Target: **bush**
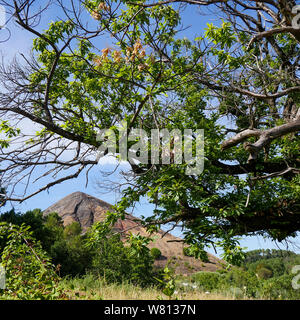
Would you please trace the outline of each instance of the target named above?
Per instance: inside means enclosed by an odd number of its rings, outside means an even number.
[[[110,231],[112,230],[106,230],[100,233],[99,230],[104,226],[97,222],[91,229],[87,239],[87,245],[93,248],[94,254],[90,271],[100,277],[104,277],[107,282],[114,282],[121,283],[126,280],[138,285],[143,286],[152,285],[155,281],[154,277],[155,275],[153,264],[154,260],[147,245],[148,241],[143,237],[139,235],[130,235],[129,242],[125,244],[121,241],[120,234],[115,234]]]
[[[217,290],[219,289],[222,278],[222,275],[218,273],[214,272],[199,272],[192,276],[192,281],[194,281],[198,286],[201,290],[206,291],[212,291]]]
[[[296,265],[300,264],[300,255],[295,254],[294,252],[283,250],[272,250],[266,249],[268,250],[257,250],[251,251],[246,253],[246,258],[244,262],[244,268],[250,272],[250,273],[257,274],[258,269],[262,266],[272,271],[272,277],[279,277],[285,274],[289,274],[292,267]]]
[[[191,257],[192,255],[192,254],[189,247],[183,247],[183,253],[186,257],[187,256]]]
[[[35,209],[36,210],[28,211],[25,214],[17,213],[13,210],[3,213],[0,217],[0,221],[4,221],[10,223],[21,226],[23,224],[29,226],[34,238],[39,241],[43,250],[45,250],[52,261],[59,269],[59,275],[64,276],[69,275],[73,276],[78,275],[83,275],[88,267],[90,266],[92,258],[92,253],[85,247],[84,240],[84,236],[81,235],[81,228],[78,221],[64,227],[62,219],[57,213],[51,213],[44,217],[41,210]],[[7,239],[0,239],[0,252],[4,247],[6,245]]]
[[[268,279],[272,277],[273,275],[273,271],[268,268],[263,266],[259,266],[259,269],[258,267],[256,273],[258,277],[258,278],[263,279]]]
[[[251,297],[256,297],[258,293],[261,283],[259,279],[254,275],[248,272],[243,270],[240,268],[234,267],[222,277],[221,286],[223,289],[235,287],[233,288],[239,288],[243,291],[246,296]]]
[[[273,299],[290,299],[299,300],[300,298],[300,291],[298,290],[293,289],[292,284],[292,280],[295,275],[284,275],[276,278],[272,278],[264,281],[260,292],[262,298]]]
[[[293,274],[286,274],[279,277],[265,278],[258,279],[255,275],[247,271],[235,267],[225,273],[215,272],[201,272],[193,275],[192,280],[196,282],[199,288],[203,291],[216,291],[225,293],[229,292],[239,299],[245,297],[265,299],[300,299],[300,290],[294,290],[292,286],[292,280],[295,275]],[[270,270],[266,268],[261,264],[259,271],[262,273],[266,272],[269,277],[270,275]]]
[[[161,251],[157,248],[155,247],[151,249],[150,252],[150,253],[154,260],[158,260],[162,255]]]
[[[85,237],[81,233],[81,228],[79,222],[75,222],[69,225],[68,225],[58,233],[61,234],[61,238],[56,239],[49,248],[49,252],[55,264],[60,266],[60,275],[63,276],[69,275],[73,276],[85,274],[86,270],[90,267],[93,257],[93,252],[85,246]]]
[[[2,252],[1,253],[1,265],[5,268],[6,278],[6,288],[0,291],[3,299],[19,299],[23,300],[34,299],[57,299],[63,297],[62,293],[58,288],[58,284],[59,278],[56,273],[54,266],[46,252],[42,248],[39,242],[34,239],[33,234],[29,227],[24,225],[18,226],[2,222],[0,225],[0,238],[6,238],[7,240]]]

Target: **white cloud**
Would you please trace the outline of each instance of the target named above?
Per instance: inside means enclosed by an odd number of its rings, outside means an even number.
[[[121,162],[114,156],[110,155],[106,155],[106,156],[100,158],[98,164],[98,165],[102,166],[109,165],[119,165],[119,167],[126,168],[128,166],[129,168],[129,165],[127,161],[121,161]]]

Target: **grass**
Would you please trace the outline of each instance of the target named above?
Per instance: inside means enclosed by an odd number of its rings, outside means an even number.
[[[168,297],[163,294],[158,288],[154,287],[142,288],[126,282],[120,284],[114,283],[110,284],[106,283],[104,279],[96,278],[91,275],[85,275],[87,276],[67,279],[63,279],[60,284],[63,289],[67,299],[74,300],[158,300],[156,299],[168,300]],[[189,286],[185,287],[183,286],[178,286],[178,289],[172,298],[182,300],[233,300],[237,298],[231,293],[216,293],[202,292]]]

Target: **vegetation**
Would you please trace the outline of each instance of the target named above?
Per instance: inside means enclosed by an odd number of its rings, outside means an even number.
[[[3,266],[7,271],[7,289],[4,296],[26,299],[52,298],[59,297],[57,286],[60,277],[68,277],[83,276],[87,273],[99,278],[103,278],[106,283],[121,283],[125,281],[144,287],[157,283],[156,278],[160,277],[159,273],[153,266],[154,258],[146,246],[150,240],[137,235],[131,235],[126,243],[122,242],[119,234],[115,234],[110,230],[106,230],[104,235],[99,233],[102,224],[95,224],[88,233],[83,234],[79,224],[75,222],[64,227],[61,219],[55,212],[43,217],[41,210],[36,209],[23,214],[10,211],[0,215],[0,250]]]
[[[0,217],[0,221],[5,221],[14,225],[20,226],[23,224],[30,227],[33,237],[38,241],[39,241],[42,247],[47,253],[57,267],[58,266],[60,276],[70,275],[74,276],[80,274],[84,274],[85,270],[90,264],[91,258],[91,254],[84,244],[84,238],[86,237],[81,235],[81,229],[79,223],[74,223],[64,228],[62,220],[56,213],[49,214],[47,217],[43,217],[41,210],[37,209],[32,211],[27,211],[25,214],[17,213],[13,210],[2,214]],[[5,242],[0,242],[2,249],[5,245]]]
[[[132,235],[127,244],[124,244],[121,240],[119,234],[108,235],[100,239],[95,243],[94,236],[88,240],[93,239],[92,245],[94,249],[94,254],[92,263],[92,267],[88,269],[98,276],[105,278],[107,282],[115,282],[120,283],[125,280],[129,281],[134,284],[142,286],[148,286],[154,283],[154,276],[156,273],[153,265],[154,259],[150,253],[150,251],[146,246],[147,244],[142,237]]]
[[[292,267],[299,264],[300,260],[300,256],[290,251],[272,250],[256,250],[247,252],[245,260],[241,267],[232,267],[229,271],[213,272],[203,272],[195,274],[191,278],[192,283],[197,284],[202,291],[206,291],[218,293],[223,292],[230,292],[238,298],[275,299],[300,299],[300,292],[292,287],[292,280],[294,276],[291,272]]]
[[[157,248],[156,247],[152,247],[154,248],[151,248],[150,253],[154,260],[155,260],[159,259],[162,255],[161,251]]]
[[[1,265],[5,268],[6,278],[6,289],[0,290],[1,298],[26,299],[57,299],[63,296],[61,291],[58,287],[58,283],[59,279],[50,258],[42,248],[39,242],[36,241],[29,230],[29,228],[23,224],[20,226],[13,225],[6,222],[1,222],[0,227],[0,239],[5,242],[4,248],[1,252]]]
[[[64,227],[59,217],[53,213],[45,218],[40,211],[31,211],[22,215],[11,211],[2,216],[0,247],[2,263],[7,267],[9,279],[16,277],[21,284],[30,284],[31,290],[14,288],[13,280],[8,280],[8,294],[16,298],[52,298],[59,294],[53,263],[60,277],[82,275],[89,272],[110,282],[127,280],[139,286],[149,285],[155,276],[166,281],[165,290],[171,298],[176,290],[169,271],[159,277],[153,267],[154,256],[147,246],[151,240],[138,235],[130,235],[126,245],[110,230],[117,220],[125,218],[126,210],[144,198],[156,207],[152,215],[143,220],[149,231],[164,225],[182,228],[187,248],[185,254],[205,260],[207,247],[222,248],[226,262],[237,266],[225,273],[198,275],[203,288],[224,286],[249,297],[297,297],[298,291],[290,289],[291,264],[299,261],[297,256],[275,257],[272,253],[256,252],[246,256],[239,244],[240,237],[260,235],[273,240],[282,241],[296,236],[300,228],[300,162],[299,158],[300,102],[299,58],[300,44],[299,11],[295,0],[244,1],[236,0],[186,0],[154,2],[146,0],[95,0],[49,1],[36,5],[38,1],[0,0],[6,11],[8,21],[33,37],[31,56],[25,52],[10,62],[5,57],[0,67],[0,162],[0,207],[9,201],[21,202],[56,185],[85,174],[88,184],[91,168],[98,165],[99,157],[111,153],[120,160],[131,158],[130,171],[125,184],[119,185],[123,195],[103,224],[97,224],[84,236],[77,223]],[[208,13],[212,9],[219,22],[208,23],[204,29],[194,24],[196,37],[189,36],[185,14],[187,4]],[[166,141],[152,130],[166,130],[171,134]],[[157,153],[157,164],[149,161],[153,153]],[[29,131],[21,130],[23,123],[28,123]],[[199,141],[201,152],[192,145]],[[154,140],[160,143],[154,149],[151,144]],[[184,140],[177,139],[176,132],[180,133]],[[29,185],[35,190],[28,194]],[[48,26],[43,31],[40,24]],[[35,188],[36,182],[44,184]],[[177,149],[182,151],[178,158]]]
[[[161,288],[154,287],[150,286],[145,288],[127,282],[117,283],[107,283],[101,278],[96,278],[92,275],[88,274],[81,277],[65,278],[60,282],[60,286],[69,299],[76,300],[119,300],[147,300],[168,299],[168,297],[162,293]],[[235,299],[234,295],[228,292],[223,294],[215,293],[208,294],[191,288],[180,289],[178,285],[177,291],[172,298],[188,300],[231,300]]]
[[[43,187],[22,197],[8,191],[6,200],[22,201],[57,184],[79,176],[83,172],[98,164],[98,156],[111,152],[120,159],[127,159],[129,155],[141,162],[131,161],[132,180],[122,189],[123,197],[109,218],[111,224],[123,217],[127,208],[133,207],[143,196],[156,206],[153,215],[145,220],[148,227],[166,224],[184,225],[186,243],[203,251],[208,246],[221,247],[225,253],[224,258],[233,263],[241,256],[237,236],[261,235],[281,241],[289,237],[294,237],[299,229],[300,172],[299,161],[299,43],[300,39],[296,1],[271,0],[257,6],[255,1],[220,0],[172,1],[157,5],[146,0],[136,1],[85,0],[76,2],[52,1],[44,7],[35,6],[35,1],[16,1],[12,3],[5,1],[0,2],[22,30],[34,36],[32,47],[32,58],[22,54],[23,61],[14,60],[10,65],[5,58],[0,71],[1,91],[0,107],[1,119],[0,129],[5,138],[1,140],[1,184],[12,192],[16,185],[33,186],[37,176],[48,180]],[[138,139],[132,129],[143,129],[150,143],[151,130],[192,130],[194,141],[200,136],[199,128],[205,132],[204,156],[197,158],[196,167],[204,160],[204,170],[197,171],[187,159],[181,164],[173,157],[174,149],[162,160],[161,148],[174,144],[174,133],[159,149],[159,163],[153,164],[141,157],[151,154],[147,146],[143,156]],[[183,2],[204,10],[214,9],[214,14],[220,18],[219,23],[208,23],[205,29],[194,25],[198,37],[182,37],[186,24]],[[119,140],[114,150],[105,142],[107,137],[122,137],[122,131],[130,135],[125,148]],[[25,133],[17,126],[23,120],[29,121],[33,132]],[[59,20],[47,15],[52,5],[59,11]],[[47,29],[41,32],[37,21],[49,22]],[[75,150],[73,159],[66,161],[65,153]],[[100,44],[110,38],[110,47]],[[186,144],[182,151],[191,151]],[[49,168],[44,172],[38,171],[45,166]]]
[[[235,266],[215,272],[201,272],[185,278],[175,275],[175,269],[167,264],[163,270],[156,270],[153,265],[155,258],[159,258],[161,252],[156,248],[148,249],[149,239],[136,235],[130,235],[127,243],[121,240],[120,235],[106,228],[105,224],[95,224],[86,234],[82,234],[81,229],[77,222],[64,227],[58,214],[52,213],[43,218],[41,210],[33,210],[22,214],[9,211],[0,215],[0,243],[1,263],[6,271],[6,289],[0,291],[0,299],[108,299],[114,292],[120,299],[132,297],[150,299],[175,299],[184,298],[191,299],[199,297],[206,299],[300,299],[300,292],[292,287],[292,281],[295,276],[292,272],[293,267],[300,264],[300,256],[290,251],[272,250],[255,250],[246,253],[243,264],[239,267]],[[140,290],[146,290],[147,294],[139,295]]]

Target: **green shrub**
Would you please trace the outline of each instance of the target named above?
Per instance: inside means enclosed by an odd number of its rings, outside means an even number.
[[[42,247],[47,253],[52,262],[58,267],[60,276],[64,276],[69,275],[73,276],[78,275],[83,275],[91,264],[92,256],[92,252],[85,247],[84,240],[85,237],[81,235],[81,228],[79,223],[75,222],[64,227],[62,219],[57,213],[51,213],[44,217],[41,210],[37,209],[34,209],[23,214],[17,213],[13,210],[3,213],[0,217],[0,221],[3,221],[14,224],[19,226],[23,224],[29,226],[34,238],[39,241]],[[0,252],[3,248],[8,240],[4,238],[0,240]]]
[[[293,274],[287,274],[277,277],[270,278],[270,272],[273,272],[263,266],[262,262],[258,271],[265,275],[263,277],[259,278],[254,274],[236,267],[232,268],[230,271],[219,273],[221,272],[201,272],[193,275],[192,279],[202,291],[216,291],[224,293],[222,294],[231,293],[235,298],[240,299],[244,297],[263,299],[300,299],[300,290],[293,289],[292,284],[292,280],[295,275]],[[266,273],[269,278],[268,279],[264,273]]]
[[[6,238],[7,240],[1,254],[1,258],[0,262],[5,269],[6,277],[6,288],[0,291],[0,297],[6,299],[19,299],[23,300],[34,299],[57,299],[63,297],[62,293],[58,288],[58,284],[59,278],[56,273],[54,266],[46,252],[42,248],[39,242],[36,241],[30,228],[24,225],[18,226],[4,222],[0,222],[0,238]]]
[[[201,290],[206,291],[213,291],[219,289],[222,277],[223,276],[218,273],[214,272],[199,272],[192,276],[192,281],[194,281],[198,286]]]
[[[93,252],[85,246],[85,237],[81,233],[82,230],[78,222],[73,222],[65,227],[58,233],[62,236],[56,239],[49,248],[49,252],[55,264],[60,266],[60,275],[62,276],[71,275],[69,276],[83,275],[87,270],[90,266],[93,258]]]
[[[295,254],[294,252],[283,250],[272,250],[269,249],[265,250],[256,250],[250,251],[246,253],[246,258],[244,262],[243,267],[251,273],[256,274],[259,267],[262,266],[272,271],[272,277],[279,277],[285,274],[289,274],[292,267],[296,265],[300,264],[300,255]]]
[[[154,260],[147,245],[149,241],[145,238],[139,235],[130,235],[127,243],[125,244],[121,241],[120,234],[113,233],[109,230],[98,232],[104,226],[99,223],[93,226],[88,235],[87,242],[87,246],[93,248],[94,253],[91,266],[90,271],[99,276],[104,277],[107,282],[114,282],[121,283],[126,280],[142,286],[152,285],[155,281],[154,276],[156,274],[153,267]]]
[[[192,256],[192,252],[191,254],[190,249],[189,247],[183,247],[183,254],[186,256]]]
[[[255,297],[258,295],[259,289],[261,285],[260,281],[255,275],[241,269],[242,268],[235,267],[222,276],[220,284],[220,288],[224,290],[227,290],[231,288],[238,288],[242,290],[245,296],[250,297]]]
[[[292,284],[292,280],[295,275],[285,275],[278,277],[269,279],[264,281],[262,285],[262,287],[260,291],[260,294],[262,298],[273,299],[288,299],[299,300],[300,298],[300,290],[297,290],[293,289]]]
[[[161,251],[158,249],[158,248],[154,247],[150,250],[150,253],[154,260],[158,260],[162,255]]]
[[[256,269],[256,273],[258,277],[258,278],[263,279],[268,279],[272,277],[273,275],[273,271],[268,268],[264,266],[258,266],[257,271]]]

